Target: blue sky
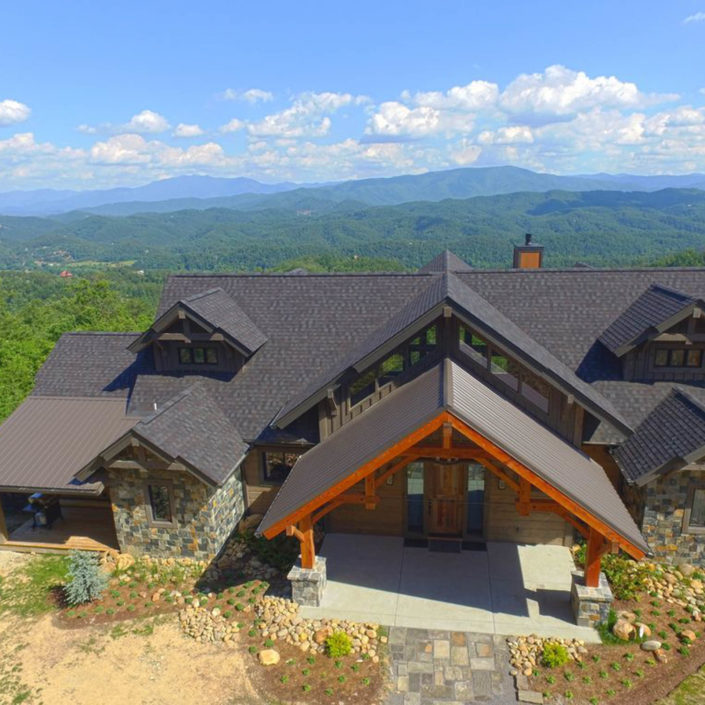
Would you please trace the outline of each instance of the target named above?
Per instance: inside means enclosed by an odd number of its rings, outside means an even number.
[[[390,175],[467,166],[509,164],[558,173],[596,172],[681,173],[705,170],[705,0],[578,2],[574,0],[390,2],[118,2],[22,2],[3,2],[0,71],[0,189],[51,187],[82,188],[142,184],[157,178],[193,173],[305,182]]]

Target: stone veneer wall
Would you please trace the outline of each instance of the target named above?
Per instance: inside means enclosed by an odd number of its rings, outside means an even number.
[[[147,474],[136,470],[108,469],[108,483],[118,541],[122,551],[137,555],[146,554],[155,557],[188,557],[205,560],[209,560],[216,555],[244,513],[244,501],[239,469],[219,488],[211,488],[188,473],[152,470]],[[145,486],[148,481],[169,480],[173,489],[174,515],[175,526],[150,526],[145,497]]]
[[[643,512],[642,531],[653,551],[657,560],[673,563],[684,561],[705,566],[705,534],[690,534],[682,532],[683,516],[690,489],[694,487],[705,488],[705,472],[701,470],[683,470],[654,480],[646,485],[643,491]]]

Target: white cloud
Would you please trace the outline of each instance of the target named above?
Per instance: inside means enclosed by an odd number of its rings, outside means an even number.
[[[0,126],[6,126],[22,122],[28,119],[31,113],[31,109],[26,105],[17,101],[9,99],[0,101]]]
[[[467,111],[477,111],[493,106],[498,99],[499,91],[497,84],[485,81],[477,80],[463,86],[455,86],[446,91],[418,92],[413,95],[413,103],[420,106],[426,106],[438,109],[459,109]],[[411,99],[410,93],[406,92],[401,97]]]
[[[414,108],[410,108],[397,101],[389,101],[381,104],[378,108],[376,113],[371,116],[365,132],[372,135],[382,135],[394,137],[401,136],[418,137],[430,135],[438,131],[441,120],[440,110],[427,106],[422,106]]]
[[[482,144],[503,144],[532,143],[534,140],[534,136],[530,127],[526,126],[508,126],[499,128],[495,131],[483,131],[478,136],[478,141]]]
[[[330,131],[331,121],[327,114],[332,114],[345,106],[362,104],[369,99],[363,96],[354,96],[348,93],[320,92],[322,93],[302,93],[293,100],[292,105],[282,111],[265,116],[261,121],[247,123],[247,127],[249,134],[255,137],[297,138],[306,137],[319,137],[325,135]]]
[[[705,12],[700,11],[686,17],[683,21],[684,24],[692,23],[696,23],[705,21]]]
[[[173,137],[186,138],[198,137],[204,134],[204,130],[197,124],[193,124],[179,123],[174,130]]]
[[[133,116],[127,124],[123,126],[124,131],[131,132],[153,134],[160,133],[168,130],[170,126],[165,117],[160,114],[150,110],[144,110]]]
[[[548,66],[544,73],[522,74],[509,84],[499,98],[499,106],[509,114],[555,116],[568,116],[597,107],[634,108],[678,98],[675,94],[653,95],[646,95],[640,92],[633,82],[624,82],[613,76],[599,76],[592,78],[582,71],[575,71],[559,65]]]
[[[84,123],[79,125],[76,129],[83,134],[93,135],[98,133],[98,128]]]
[[[246,123],[236,118],[234,118],[220,128],[221,133],[229,133],[238,131],[244,129]]]
[[[245,91],[237,91],[231,88],[228,88],[220,94],[220,98],[224,100],[240,100],[254,104],[260,102],[269,102],[273,100],[274,96],[272,92],[257,88],[252,88]]]

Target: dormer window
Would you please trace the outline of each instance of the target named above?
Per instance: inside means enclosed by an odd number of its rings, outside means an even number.
[[[702,349],[670,348],[659,347],[655,349],[654,366],[661,368],[667,367],[678,368],[686,367],[691,368],[700,368],[702,364]]]
[[[202,364],[214,365],[218,365],[218,350],[214,347],[179,347],[178,351],[179,363],[183,365],[204,365]]]

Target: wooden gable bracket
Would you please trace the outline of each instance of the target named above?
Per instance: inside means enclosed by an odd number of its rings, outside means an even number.
[[[589,536],[590,529],[585,523],[579,520],[572,515],[562,506],[552,500],[537,499],[530,502],[530,507],[531,511],[547,512],[551,512],[557,515],[570,524],[587,540]]]
[[[376,488],[374,472],[373,473],[365,477],[364,483],[365,489],[365,499],[364,506],[366,510],[371,510],[375,509],[378,499],[375,495]]]
[[[452,433],[453,429],[450,423],[444,423],[442,429],[442,449],[451,449],[452,445]]]
[[[520,477],[519,482],[518,499],[515,505],[520,516],[529,516],[531,512],[531,485],[527,479]]]
[[[419,456],[415,454],[410,455],[405,455],[395,462],[375,478],[375,488],[380,487],[388,478],[404,468],[410,463],[416,460]]]

